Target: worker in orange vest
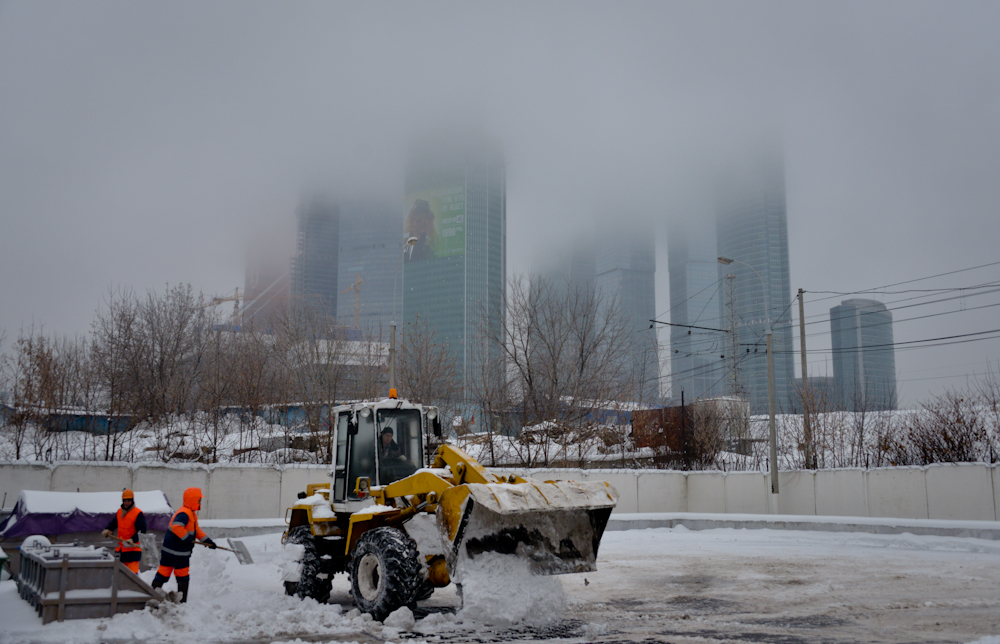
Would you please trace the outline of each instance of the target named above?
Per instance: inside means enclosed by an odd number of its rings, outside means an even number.
[[[216,548],[216,544],[202,531],[198,524],[197,513],[201,508],[202,491],[198,488],[187,488],[183,494],[183,506],[171,517],[169,529],[165,535],[161,551],[160,564],[152,584],[153,588],[161,588],[173,573],[176,579],[178,590],[181,594],[181,602],[187,602],[189,586],[189,567],[191,554],[196,540],[200,541],[212,549]]]
[[[122,504],[106,528],[102,532],[103,537],[109,537],[117,530],[118,543],[115,550],[119,553],[120,562],[138,575],[141,556],[141,550],[138,540],[138,533],[147,533],[147,523],[143,512],[134,503],[134,492],[130,489],[125,489],[122,494]]]

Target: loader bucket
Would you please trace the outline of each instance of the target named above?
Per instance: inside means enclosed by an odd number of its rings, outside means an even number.
[[[599,545],[610,514],[617,501],[617,492],[606,482],[543,481],[529,481],[522,483],[463,484],[449,489],[442,493],[437,513],[442,536],[446,541],[446,555],[449,571],[453,573],[462,558],[472,559],[484,553],[512,554],[527,560],[532,573],[546,575],[594,571]]]

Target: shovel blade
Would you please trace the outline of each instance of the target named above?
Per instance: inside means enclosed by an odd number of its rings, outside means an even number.
[[[254,563],[248,550],[243,542],[238,540],[227,539],[231,549],[235,555],[238,562],[242,565],[249,565]]]

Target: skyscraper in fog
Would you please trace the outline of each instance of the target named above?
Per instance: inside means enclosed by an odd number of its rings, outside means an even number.
[[[504,155],[498,142],[479,135],[450,133],[421,139],[409,147],[406,173],[404,238],[415,237],[417,242],[404,252],[403,287],[403,322],[412,323],[419,317],[455,357],[463,389],[467,396],[469,379],[478,357],[475,340],[481,324],[498,324],[502,318],[506,263],[506,181]]]
[[[292,262],[292,294],[295,305],[305,305],[332,318],[337,314],[339,211],[338,205],[333,201],[318,197],[303,201],[298,213],[298,229],[297,250]]]
[[[298,240],[295,256],[292,260],[292,292],[293,304],[312,308],[333,318],[337,315],[337,265],[338,239],[340,232],[340,209],[334,201],[320,197],[314,197],[303,202],[299,209],[298,217],[299,223]]]
[[[893,342],[892,315],[883,304],[877,301],[864,299],[849,299],[830,309],[835,396],[842,409],[855,411],[862,410],[890,410],[896,408],[896,378]]]
[[[596,290],[606,303],[613,297],[621,307],[632,335],[630,354],[626,357],[637,382],[636,399],[648,404],[659,402],[658,363],[656,333],[650,326],[655,314],[655,247],[652,232],[639,225],[625,225],[619,220],[613,225],[599,223],[595,257]]]
[[[717,244],[713,213],[709,207],[692,209],[679,215],[668,227],[668,257],[670,304],[670,322],[677,326],[670,326],[671,396],[676,402],[683,391],[686,401],[726,394],[726,362],[724,357],[727,352],[726,334],[710,329],[725,329],[725,322],[722,316],[723,288],[719,273]]]
[[[766,329],[769,322],[773,330],[775,397],[778,411],[790,409],[794,373],[791,325],[791,294],[783,159],[779,153],[759,155],[732,169],[720,183],[717,192],[716,224],[719,255],[737,261],[730,265],[720,267],[719,275],[734,274],[734,299],[739,351],[739,370],[742,389],[749,394],[752,413],[761,414],[768,412],[768,384],[766,354]]]
[[[402,286],[402,218],[397,201],[370,199],[346,199],[341,201],[340,218],[337,318],[340,325],[354,326],[356,306],[358,310],[358,327],[366,332],[388,336],[389,323],[402,315],[401,298]],[[356,292],[353,287],[360,281]]]

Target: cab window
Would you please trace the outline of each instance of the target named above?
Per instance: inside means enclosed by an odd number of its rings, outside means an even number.
[[[402,410],[396,409],[382,409],[377,412],[379,475],[379,484],[384,485],[411,475],[422,466],[421,433],[421,419],[419,410],[415,409]]]

